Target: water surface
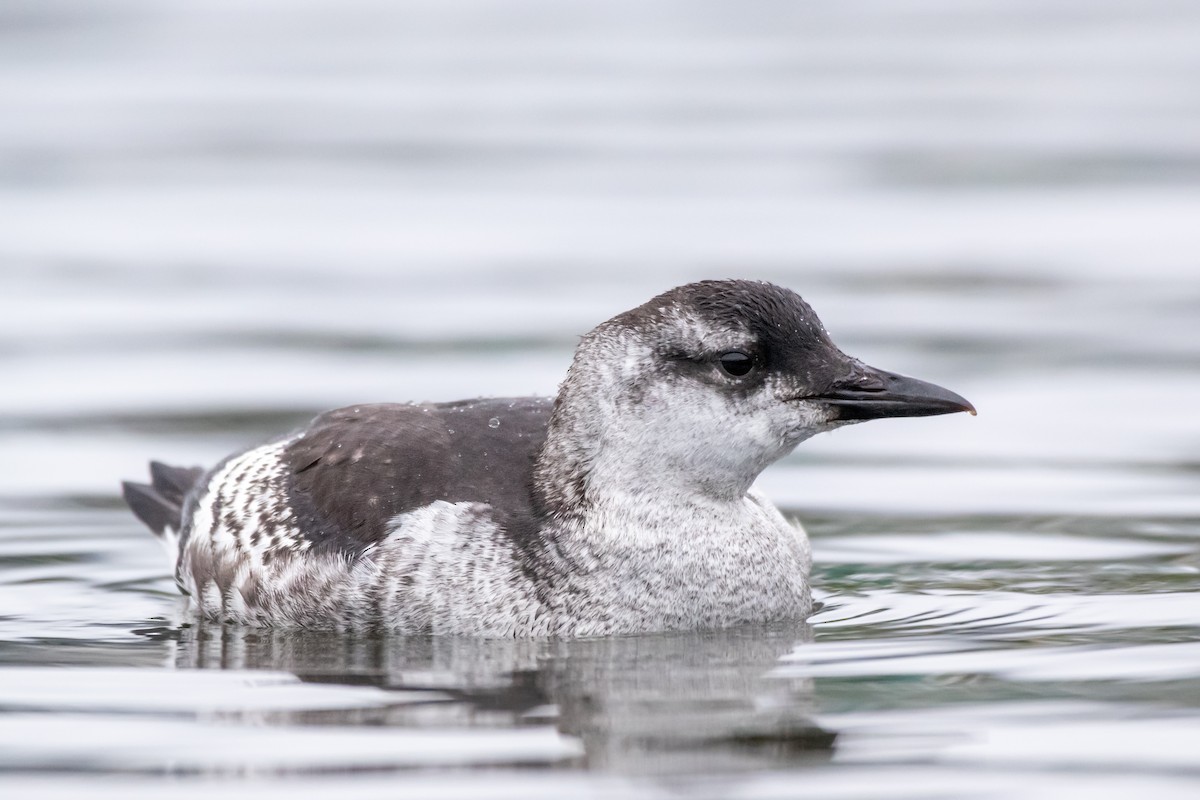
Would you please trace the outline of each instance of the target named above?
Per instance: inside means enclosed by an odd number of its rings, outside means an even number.
[[[0,15],[0,794],[130,798],[211,796],[500,797],[1195,797],[1200,781],[1200,265],[1200,13],[1183,3],[682,3],[209,3],[188,9],[129,2],[7,2]],[[189,624],[159,548],[118,501],[117,481],[142,475],[148,458],[200,465],[292,427],[321,409],[358,402],[554,392],[582,331],[680,281],[730,276],[772,279],[803,292],[845,350],[879,366],[943,383],[973,400],[981,415],[870,423],[813,440],[762,476],[761,487],[813,534],[820,610],[807,624],[575,642],[253,633]]]

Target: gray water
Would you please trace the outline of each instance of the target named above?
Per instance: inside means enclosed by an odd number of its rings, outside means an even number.
[[[0,16],[0,795],[116,797],[737,797],[741,798],[1196,797],[1200,784],[1200,7],[1182,2],[508,2],[81,2],[7,0]],[[271,634],[190,625],[158,547],[118,501],[117,481],[142,476],[148,458],[203,465],[331,407],[358,402],[554,392],[580,332],[686,279],[735,276],[776,280],[805,294],[843,348],[870,363],[945,384],[973,400],[980,416],[873,422],[816,439],[765,473],[759,486],[811,530],[822,610],[804,625],[574,642]]]

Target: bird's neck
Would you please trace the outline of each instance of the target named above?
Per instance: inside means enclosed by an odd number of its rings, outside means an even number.
[[[706,443],[674,411],[669,400],[631,390],[612,370],[599,374],[589,365],[581,367],[577,360],[561,389],[547,427],[547,436],[534,470],[535,493],[543,509],[553,517],[578,517],[598,509],[630,504],[652,509],[684,506],[710,507],[715,504],[740,502],[759,473],[715,448],[705,456]]]

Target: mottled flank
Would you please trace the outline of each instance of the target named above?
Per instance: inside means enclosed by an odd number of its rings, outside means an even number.
[[[601,325],[583,338],[556,399],[510,398],[421,405],[373,404],[330,411],[288,437],[231,457],[206,475],[156,465],[153,485],[127,485],[131,507],[157,532],[178,530],[176,580],[205,617],[246,625],[369,628],[492,636],[577,636],[704,628],[804,617],[811,611],[809,544],[800,526],[788,523],[750,484],[765,467],[816,433],[862,419],[971,410],[967,402],[941,388],[874,370],[838,351],[807,304],[788,289],[745,281],[713,281],[679,287]]]

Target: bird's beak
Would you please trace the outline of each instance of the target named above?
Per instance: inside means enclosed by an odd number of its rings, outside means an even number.
[[[910,417],[938,415],[965,411],[974,416],[977,412],[970,402],[952,391],[931,383],[869,367],[866,367],[851,379],[836,385],[830,390],[809,399],[823,402],[835,409],[837,421],[858,421],[891,417]]]

